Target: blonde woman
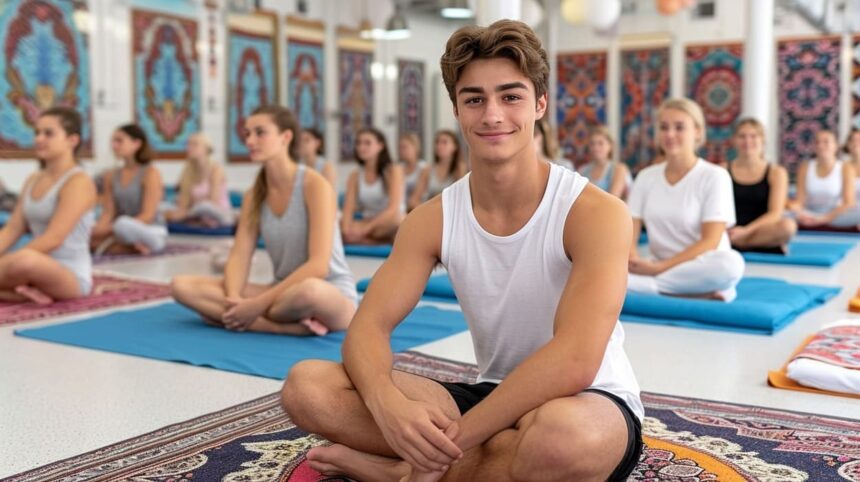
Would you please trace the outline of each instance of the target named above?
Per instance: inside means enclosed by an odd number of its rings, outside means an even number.
[[[187,145],[187,153],[188,159],[180,177],[177,208],[166,211],[165,216],[168,221],[193,225],[202,225],[208,227],[218,227],[232,224],[234,220],[229,200],[224,169],[211,157],[213,149],[210,141],[202,132],[190,136]]]
[[[233,331],[254,331],[293,335],[319,335],[346,329],[356,309],[356,292],[353,278],[346,263],[336,219],[337,212],[333,188],[321,175],[294,160],[290,147],[299,126],[292,112],[280,106],[261,106],[246,121],[246,142],[252,162],[262,163],[262,167],[253,186],[244,196],[234,243],[222,278],[186,275],[173,278],[172,294],[177,301],[197,312],[209,323]],[[251,260],[260,236],[272,261],[275,278],[271,284],[248,283]]]
[[[744,261],[740,254],[731,248],[726,229],[735,225],[735,212],[731,180],[727,171],[698,157],[696,151],[705,141],[704,115],[697,103],[684,98],[666,100],[657,111],[657,142],[665,155],[665,162],[647,167],[640,172],[633,184],[628,202],[634,225],[629,264],[628,290],[636,292],[688,296],[730,301],[736,297],[735,287],[743,275]],[[654,259],[640,259],[636,248],[643,224],[647,225],[650,251]]]
[[[588,149],[589,161],[579,169],[580,173],[601,189],[619,198],[624,199],[632,182],[632,177],[627,165],[613,161],[615,142],[606,126],[596,126],[590,131]]]
[[[840,228],[853,227],[860,223],[860,213],[852,209],[855,203],[855,173],[851,163],[838,160],[838,147],[835,134],[830,131],[823,130],[816,133],[815,144],[816,159],[802,162],[797,171],[797,195],[790,208],[796,217],[798,224],[802,227],[817,227],[830,226]]]
[[[729,237],[733,247],[741,251],[752,251],[785,253],[789,241],[797,231],[797,225],[795,221],[784,216],[784,211],[788,198],[788,175],[786,169],[778,165],[768,163],[764,158],[764,144],[765,138],[764,127],[757,119],[747,118],[741,120],[734,129],[733,142],[739,156],[727,167],[732,180],[737,225],[729,230]]]
[[[558,164],[570,170],[575,170],[574,164],[569,160],[560,156],[560,149],[554,131],[545,116],[535,123],[534,136],[534,144],[537,156],[539,160]]]

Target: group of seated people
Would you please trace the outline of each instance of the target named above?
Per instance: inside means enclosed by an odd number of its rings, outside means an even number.
[[[421,143],[415,134],[401,135],[398,145],[399,162],[393,161],[383,132],[369,127],[358,132],[353,155],[359,166],[348,176],[342,214],[332,199],[336,184],[335,167],[322,156],[323,135],[315,130],[299,130],[289,109],[265,105],[247,120],[247,143],[252,161],[264,164],[253,186],[243,198],[234,245],[225,267],[224,281],[182,276],[173,282],[176,298],[203,314],[208,321],[231,328],[307,334],[344,329],[355,308],[355,288],[344,259],[343,245],[390,243],[407,213],[468,173],[457,133],[443,129],[435,135],[432,164],[420,160]],[[615,143],[606,127],[595,127],[588,138],[588,162],[576,169],[593,184],[628,203],[634,227],[629,264],[629,290],[731,301],[745,265],[738,251],[784,252],[799,227],[860,225],[860,209],[856,204],[855,167],[860,168],[860,130],[852,131],[843,149],[851,158],[842,162],[834,134],[823,130],[816,135],[816,158],[799,166],[796,197],[789,201],[786,169],[764,159],[764,126],[753,118],[738,122],[733,139],[738,157],[724,169],[695,154],[705,141],[704,117],[698,105],[687,99],[666,100],[657,113],[655,142],[662,159],[639,172],[634,181],[626,165],[612,160]],[[212,158],[212,143],[202,133],[190,137],[175,204],[164,203],[164,187],[144,131],[133,123],[119,127],[112,135],[112,149],[122,165],[99,176],[94,184],[77,163],[75,154],[80,138],[80,116],[71,109],[57,108],[43,112],[36,129],[36,152],[42,168],[26,181],[18,204],[0,234],[0,299],[46,302],[86,295],[91,287],[91,253],[155,253],[166,247],[168,221],[212,227],[233,224],[237,219],[231,209],[223,167]],[[268,287],[246,284],[251,255],[261,235],[274,264],[277,283]],[[534,147],[537,158],[573,169],[572,163],[561,158],[550,124],[541,118],[534,127]],[[638,239],[645,228],[652,260],[639,256]],[[10,250],[26,232],[34,236],[23,250]],[[265,316],[301,321],[290,326],[271,321]]]

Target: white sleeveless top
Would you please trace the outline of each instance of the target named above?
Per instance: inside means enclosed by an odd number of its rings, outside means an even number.
[[[583,176],[552,163],[549,180],[541,202],[529,221],[517,233],[502,237],[487,232],[480,226],[473,212],[468,174],[442,192],[443,226],[441,261],[446,268],[472,334],[481,381],[499,382],[525,359],[552,339],[555,313],[573,264],[566,256],[563,244],[564,225],[571,207],[588,182]],[[616,322],[600,368],[591,387],[607,391],[621,397],[640,419],[645,415],[639,396],[639,387],[623,347],[624,332],[620,323]]]
[[[817,175],[817,161],[810,161],[807,168],[805,188],[806,187],[807,196],[805,208],[816,213],[825,213],[830,211],[838,206],[841,200],[843,177],[842,173],[843,161],[836,161],[834,166],[831,171],[827,176],[822,178]]]
[[[427,164],[426,161],[420,160],[416,163],[415,169],[409,174],[405,174],[405,165],[404,168],[404,177],[406,193],[406,199],[408,200],[411,196],[418,183],[421,174]]]

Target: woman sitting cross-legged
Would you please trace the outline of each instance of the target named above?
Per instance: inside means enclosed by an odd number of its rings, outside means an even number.
[[[697,157],[696,150],[705,141],[704,118],[700,106],[688,99],[672,99],[664,102],[657,113],[657,142],[664,152],[666,161],[643,169],[634,182],[628,202],[634,225],[629,267],[628,290],[636,292],[707,298],[731,301],[736,297],[735,287],[743,275],[744,263],[740,253],[731,249],[726,229],[734,225],[735,217],[731,180],[726,170]],[[640,258],[636,249],[643,222],[647,226],[650,251],[656,259],[652,260]]]
[[[768,163],[763,157],[764,135],[764,126],[754,118],[747,118],[740,121],[735,128],[734,141],[738,156],[727,168],[732,179],[736,219],[737,224],[728,231],[732,247],[740,251],[753,251],[779,253],[786,253],[787,244],[797,231],[797,225],[794,220],[784,216],[784,211],[788,197],[788,174],[782,166]]]
[[[34,146],[41,165],[40,170],[28,179],[8,222],[0,231],[0,301],[15,302],[31,301],[41,304],[49,304],[56,300],[66,300],[88,295],[92,287],[92,262],[89,250],[89,238],[95,219],[96,188],[92,180],[76,162],[75,152],[80,144],[83,121],[80,114],[70,108],[56,107],[42,112],[37,121]],[[32,233],[33,239],[16,251],[10,250],[25,233]]]
[[[224,170],[212,157],[213,148],[208,138],[202,132],[190,136],[187,145],[188,159],[180,177],[178,197],[178,205],[164,214],[168,221],[209,227],[213,227],[232,225],[234,218],[230,204]]]
[[[336,218],[337,212],[333,187],[320,174],[295,161],[290,149],[299,127],[294,116],[286,107],[265,106],[257,109],[246,121],[246,143],[252,161],[264,164],[252,188],[244,196],[234,243],[222,278],[185,275],[174,278],[171,286],[173,295],[177,301],[201,314],[209,323],[236,331],[256,331],[295,335],[323,334],[346,329],[355,311],[357,295],[353,278],[346,263]],[[247,282],[251,261],[260,234],[273,264],[275,281],[267,285]]]

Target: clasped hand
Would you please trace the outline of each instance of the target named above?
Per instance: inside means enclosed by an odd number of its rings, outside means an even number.
[[[222,321],[226,329],[238,331],[244,331],[260,316],[265,312],[266,307],[255,298],[227,297],[226,302],[227,306],[222,316]]]

